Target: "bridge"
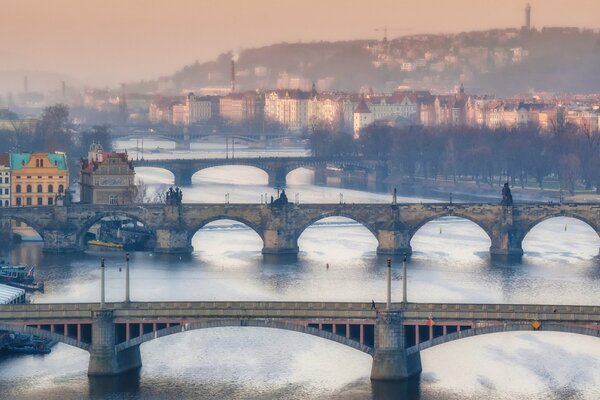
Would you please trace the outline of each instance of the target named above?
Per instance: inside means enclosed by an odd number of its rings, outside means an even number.
[[[288,132],[274,132],[270,133],[248,132],[213,132],[209,130],[191,129],[187,127],[183,129],[166,129],[156,130],[152,127],[133,127],[135,128],[113,129],[109,131],[111,139],[115,139],[128,140],[132,139],[153,140],[166,140],[175,142],[178,149],[190,149],[190,143],[195,140],[211,138],[242,141],[252,143],[276,144],[277,143],[298,141],[302,139],[299,135],[292,135]]]
[[[316,170],[315,178],[316,182],[325,182],[325,170],[329,164],[341,168],[356,168],[371,173],[375,181],[381,181],[387,177],[387,162],[380,160],[371,160],[362,158],[300,157],[255,157],[253,158],[223,158],[201,159],[145,159],[133,161],[135,167],[152,167],[165,169],[174,174],[175,185],[182,186],[191,185],[193,175],[200,170],[217,166],[232,165],[238,165],[255,167],[267,172],[269,185],[273,187],[284,187],[286,183],[286,177],[288,173],[297,168],[312,168]]]
[[[442,304],[404,303],[376,304],[375,311],[369,303],[313,302],[125,302],[110,303],[28,304],[0,306],[0,329],[27,333],[80,348],[90,353],[88,374],[98,376],[118,374],[142,366],[140,345],[149,341],[192,330],[226,327],[253,327],[282,329],[316,336],[342,344],[371,355],[373,359],[371,375],[372,380],[402,380],[421,373],[420,351],[434,346],[472,336],[513,331],[556,331],[600,337],[600,306],[487,304]]]
[[[290,204],[279,207],[262,204],[185,204],[176,206],[159,204],[119,205],[96,205],[74,204],[63,206],[0,208],[0,221],[14,220],[23,222],[37,231],[44,241],[44,250],[52,252],[68,252],[85,251],[85,233],[103,218],[115,216],[128,217],[141,223],[152,232],[155,240],[154,251],[158,253],[188,253],[192,251],[192,238],[197,231],[211,222],[224,219],[237,221],[254,230],[263,241],[262,253],[267,254],[295,254],[299,252],[298,239],[307,228],[322,219],[330,217],[345,217],[360,223],[371,232],[378,242],[377,254],[411,254],[411,239],[422,226],[431,221],[448,216],[460,217],[475,222],[489,237],[491,242],[490,253],[497,255],[523,255],[522,241],[531,229],[546,219],[563,216],[575,218],[586,223],[600,235],[600,204],[594,203],[551,204],[547,203],[527,203],[508,206],[486,203],[423,203],[390,204],[379,203],[375,204]]]

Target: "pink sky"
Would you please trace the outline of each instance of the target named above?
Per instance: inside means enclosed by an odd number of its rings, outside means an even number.
[[[94,84],[114,84],[125,80],[151,79],[163,74],[169,74],[191,62],[210,60],[222,52],[286,41],[336,40],[381,37],[374,28],[389,26],[391,36],[419,33],[453,32],[501,27],[520,27],[524,22],[523,10],[527,1],[515,0],[315,0],[294,1],[286,0],[0,0],[0,70],[22,69],[61,72]],[[530,0],[532,7],[532,24],[537,27],[548,26],[574,26],[600,28],[600,0]]]

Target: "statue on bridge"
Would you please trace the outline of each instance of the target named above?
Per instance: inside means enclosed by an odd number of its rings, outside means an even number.
[[[284,188],[277,199],[273,200],[273,198],[271,195],[271,207],[281,207],[287,205],[289,202],[287,196]]]
[[[170,187],[165,196],[165,201],[167,205],[181,205],[183,196],[182,192],[178,186],[174,190],[173,187]]]
[[[506,182],[503,187],[502,190],[502,198],[501,205],[506,206],[512,206],[513,204],[513,200],[510,188],[509,189],[509,184],[510,183]]]

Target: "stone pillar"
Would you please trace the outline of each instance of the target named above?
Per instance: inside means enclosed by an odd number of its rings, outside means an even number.
[[[156,242],[154,252],[159,253],[181,254],[183,253],[188,254],[192,252],[193,248],[190,244],[187,230],[174,226],[162,227],[156,230]]]
[[[327,183],[327,179],[326,166],[322,165],[320,166],[315,167],[314,172],[314,184],[317,185],[326,185]]]
[[[274,187],[286,187],[286,177],[288,172],[286,168],[280,167],[272,170],[267,170],[268,176],[268,181],[269,186]]]
[[[263,254],[297,254],[299,250],[297,240],[296,231],[291,229],[266,229],[263,234],[263,241],[264,243],[262,251]]]
[[[82,244],[78,240],[78,236],[76,231],[70,230],[46,229],[42,232],[41,232],[44,243],[43,252],[50,252],[63,253],[68,252],[79,252],[85,250]]]
[[[121,351],[117,352],[115,348],[115,326],[113,322],[113,315],[111,310],[102,310],[93,312],[92,333],[92,343],[88,371],[88,375],[93,376],[105,376],[116,375],[133,369],[140,368],[142,364],[139,346],[134,346]]]
[[[196,171],[191,170],[183,168],[181,169],[176,169],[172,171],[174,175],[174,184],[177,186],[191,186],[192,184],[192,177],[193,175]]]
[[[500,217],[490,233],[491,244],[490,251],[491,255],[512,256],[519,256],[523,255],[522,242],[524,235],[518,223],[519,219],[518,211],[510,206],[504,206]]]
[[[408,355],[405,346],[405,332],[403,324],[403,315],[402,311],[379,311],[377,317],[375,328],[375,339],[373,359],[371,375],[371,380],[384,381],[401,381],[420,374],[422,369],[421,365],[420,354],[418,351]]]
[[[522,242],[523,236],[518,230],[510,229],[511,230],[500,232],[494,232],[491,236],[491,241],[490,252],[492,255],[511,256],[523,256]]]
[[[377,238],[378,242],[377,253],[381,255],[401,255],[405,254],[409,255],[412,254],[412,249],[410,243],[410,235],[408,230],[377,230]]]

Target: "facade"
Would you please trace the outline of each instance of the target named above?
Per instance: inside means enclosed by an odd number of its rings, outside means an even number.
[[[46,152],[35,152],[33,153],[11,153],[10,158],[11,180],[11,205],[15,207],[43,206],[54,205],[56,200],[57,196],[66,192],[69,184],[69,174],[66,154],[61,152],[48,153]]]
[[[0,207],[10,207],[11,201],[10,197],[11,185],[10,158],[8,153],[2,153],[0,156]]]
[[[344,125],[344,110],[342,100],[339,96],[326,94],[317,94],[315,89],[308,102],[307,107],[307,121],[310,126],[323,123],[332,128],[333,129],[343,129]]]
[[[136,188],[135,183],[135,172],[132,162],[128,160],[127,153],[109,152],[104,152],[102,148],[99,144],[92,144],[89,150],[88,159],[81,161],[80,181],[81,189],[81,202],[89,204],[109,204],[113,205],[130,204],[135,201]]]
[[[354,112],[354,139],[359,139],[361,131],[367,126],[374,122],[373,116],[363,97],[359,103],[357,107]]]
[[[245,120],[250,120],[262,117],[264,110],[264,102],[261,95],[255,92],[247,92],[243,93],[232,93],[226,96],[222,96],[219,100],[219,113],[222,118],[235,122],[241,122]]]
[[[291,131],[299,131],[307,127],[309,122],[308,108],[309,100],[309,93],[298,90],[278,90],[269,92],[265,96],[265,106],[264,111],[266,119],[278,122]]]

